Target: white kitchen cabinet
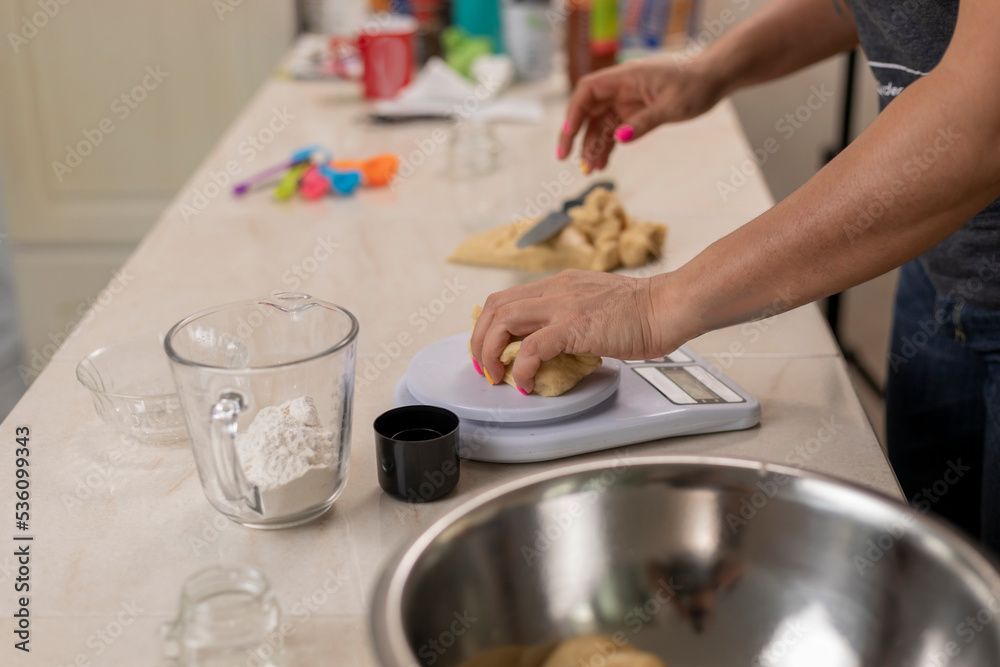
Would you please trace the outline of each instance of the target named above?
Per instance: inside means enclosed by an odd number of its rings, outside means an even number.
[[[295,31],[294,1],[186,0],[127,2],[120,0],[9,0],[0,5],[0,83],[0,181],[21,309],[25,352],[41,348],[83,300],[96,295],[138,241],[289,47]]]

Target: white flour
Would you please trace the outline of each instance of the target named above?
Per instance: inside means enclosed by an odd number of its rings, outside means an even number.
[[[336,484],[336,438],[333,432],[322,427],[316,407],[311,397],[304,396],[286,402],[278,406],[269,406],[260,410],[246,431],[236,436],[236,448],[248,482],[260,488],[264,517],[289,515],[315,507],[325,502],[332,494]]]

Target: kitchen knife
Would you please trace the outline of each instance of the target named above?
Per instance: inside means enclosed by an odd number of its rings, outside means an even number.
[[[570,223],[572,219],[567,213],[571,208],[582,205],[587,196],[595,189],[602,188],[613,191],[615,187],[614,183],[610,181],[602,181],[593,184],[578,197],[565,201],[560,210],[551,212],[517,239],[516,246],[520,248],[525,248],[547,240],[559,232]]]

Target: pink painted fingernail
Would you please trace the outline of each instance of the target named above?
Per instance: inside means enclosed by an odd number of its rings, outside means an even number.
[[[630,141],[634,136],[634,129],[630,126],[626,125],[620,127],[615,130],[614,135],[618,141],[625,143]]]
[[[562,133],[564,134],[568,133],[569,129],[569,126],[568,121],[564,121],[564,123],[562,129]]]
[[[557,145],[557,158],[562,160],[563,156],[563,150],[560,144],[558,147]]]
[[[483,371],[478,363],[475,359],[472,359],[475,369],[476,370],[478,374],[483,375]]]
[[[529,393],[519,386],[517,388],[520,393],[525,396],[529,395],[527,394]]]

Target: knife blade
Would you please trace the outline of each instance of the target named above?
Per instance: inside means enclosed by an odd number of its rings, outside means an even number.
[[[593,184],[577,197],[565,201],[560,209],[548,214],[519,237],[516,243],[517,248],[525,248],[546,241],[567,226],[572,220],[568,213],[571,208],[582,205],[589,194],[598,187],[613,191],[616,185],[610,181],[601,181]]]

